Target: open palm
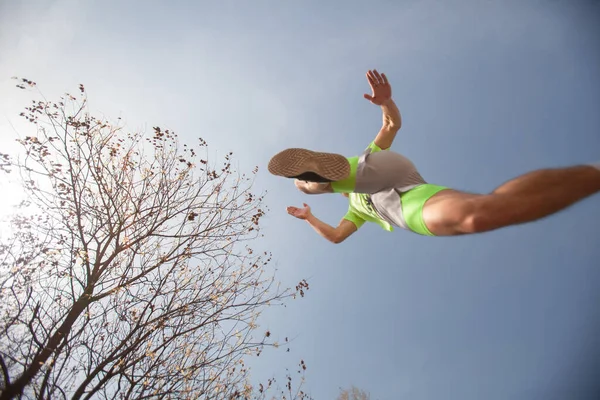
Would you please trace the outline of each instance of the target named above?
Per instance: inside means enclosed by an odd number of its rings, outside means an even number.
[[[391,85],[389,83],[384,73],[380,74],[377,70],[369,70],[366,75],[368,81],[371,88],[372,94],[364,94],[365,98],[374,104],[381,106],[387,100],[391,99],[392,95]]]
[[[310,208],[305,202],[303,208],[300,208],[291,206],[287,207],[287,213],[299,219],[306,219],[310,216],[311,212]]]

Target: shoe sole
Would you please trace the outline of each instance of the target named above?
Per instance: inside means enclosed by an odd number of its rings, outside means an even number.
[[[339,181],[347,178],[350,174],[350,165],[346,157],[338,154],[318,152],[297,148],[291,148],[283,151],[272,157],[268,165],[268,171],[274,175],[281,176],[288,178],[295,178],[306,173],[314,173],[330,181]]]

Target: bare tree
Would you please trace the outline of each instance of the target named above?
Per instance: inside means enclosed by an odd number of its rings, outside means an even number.
[[[370,400],[370,394],[354,386],[349,387],[351,388],[345,389],[341,389],[340,393],[337,398],[337,400]]]
[[[36,127],[35,134],[19,139],[24,151],[18,158],[0,154],[0,169],[20,173],[28,199],[22,212],[11,220],[11,236],[2,238],[0,249],[0,400],[16,398],[47,399],[141,399],[145,398],[218,399],[265,397],[271,383],[257,387],[250,386],[244,358],[274,345],[270,333],[259,329],[256,321],[262,309],[308,291],[306,280],[299,283],[294,290],[280,289],[270,268],[271,254],[252,250],[249,242],[261,235],[259,221],[264,214],[263,197],[251,193],[252,176],[238,175],[231,166],[231,152],[219,167],[198,153],[207,149],[201,138],[196,146],[180,145],[176,133],[154,126],[151,137],[125,131],[123,126],[90,115],[85,90],[81,84],[78,97],[66,94],[58,101],[36,100],[20,115]],[[22,78],[17,87],[35,87],[35,83]],[[308,397],[297,389],[295,398]]]

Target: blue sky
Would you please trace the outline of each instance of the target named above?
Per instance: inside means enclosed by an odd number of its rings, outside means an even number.
[[[363,73],[374,67],[388,75],[405,122],[392,149],[412,158],[427,181],[469,191],[486,192],[508,179],[532,169],[600,160],[600,2],[579,0],[481,1],[263,1],[245,2],[32,0],[25,3],[2,0],[0,4],[0,136],[3,149],[12,145],[12,124],[19,130],[17,113],[27,97],[15,91],[9,77],[17,74],[35,80],[50,97],[85,83],[93,109],[115,118],[121,114],[132,128],[169,127],[188,140],[201,135],[219,155],[233,150],[242,169],[262,168],[255,187],[268,191],[265,238],[259,245],[273,251],[280,279],[289,286],[306,277],[312,287],[306,299],[266,312],[261,324],[276,335],[295,337],[291,352],[268,351],[253,363],[257,378],[293,366],[301,357],[308,365],[306,389],[317,399],[334,399],[340,387],[354,384],[370,392],[373,399],[597,399],[600,368],[600,235],[598,231],[600,196],[595,196],[558,215],[536,223],[475,236],[429,239],[398,230],[390,234],[375,226],[366,226],[341,245],[327,244],[305,224],[286,215],[285,206],[308,202],[317,216],[334,225],[346,212],[346,199],[336,195],[304,196],[288,182],[266,174],[268,157],[286,147],[304,147],[355,155],[373,139],[380,126],[380,110],[361,98],[367,87]]]

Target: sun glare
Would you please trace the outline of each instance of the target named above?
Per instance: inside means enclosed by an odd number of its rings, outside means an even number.
[[[0,186],[1,190],[0,197],[0,221],[2,221],[2,229],[3,231],[6,225],[5,221],[8,217],[16,212],[16,207],[24,198],[24,194],[22,189],[16,182],[12,182],[7,176],[2,176],[0,179]]]

